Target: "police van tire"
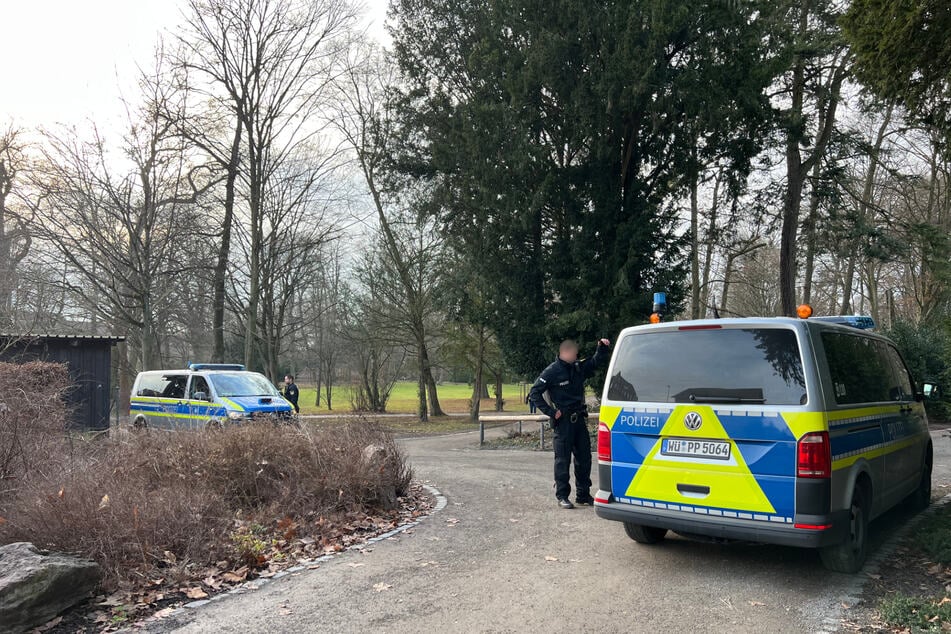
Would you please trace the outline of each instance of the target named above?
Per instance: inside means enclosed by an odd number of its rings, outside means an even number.
[[[933,452],[932,446],[929,444],[926,451],[926,457],[920,481],[918,486],[914,492],[909,496],[907,500],[911,509],[916,512],[926,510],[931,503],[932,487],[932,474]]]
[[[865,486],[860,481],[854,489],[850,510],[850,523],[847,539],[840,544],[825,547],[820,550],[820,557],[825,567],[831,571],[850,574],[856,573],[863,567],[868,553],[869,497]]]
[[[664,540],[669,529],[641,525],[628,522],[624,522],[625,531],[629,537],[637,543],[646,544],[655,544]]]

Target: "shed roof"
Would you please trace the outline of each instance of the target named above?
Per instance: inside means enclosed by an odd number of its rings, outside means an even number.
[[[63,341],[66,340],[84,340],[107,341],[114,343],[124,342],[127,338],[122,335],[94,335],[55,333],[0,333],[0,340],[20,340],[24,341],[45,340]]]

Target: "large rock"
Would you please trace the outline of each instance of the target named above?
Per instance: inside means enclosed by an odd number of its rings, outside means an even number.
[[[97,586],[101,578],[101,569],[95,562],[57,553],[45,553],[28,542],[17,542],[0,547],[0,633],[19,632],[44,624],[61,612],[90,596]]]

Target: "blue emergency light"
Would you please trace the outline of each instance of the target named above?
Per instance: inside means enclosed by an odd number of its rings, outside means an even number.
[[[873,330],[876,326],[874,320],[869,316],[864,316],[852,315],[850,316],[832,316],[812,317],[812,320],[844,325],[864,330]]]
[[[241,364],[227,364],[205,363],[189,363],[188,368],[193,371],[209,370],[232,371],[245,371],[245,366]]]
[[[666,297],[666,293],[662,292],[655,292],[653,295],[653,305],[652,312],[663,314],[666,310],[667,304]]]

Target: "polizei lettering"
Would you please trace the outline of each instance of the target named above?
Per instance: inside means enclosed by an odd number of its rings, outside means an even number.
[[[618,418],[618,423],[626,426],[638,428],[659,428],[661,424],[661,420],[659,416],[655,415],[651,415],[634,413],[628,414],[623,412]]]

